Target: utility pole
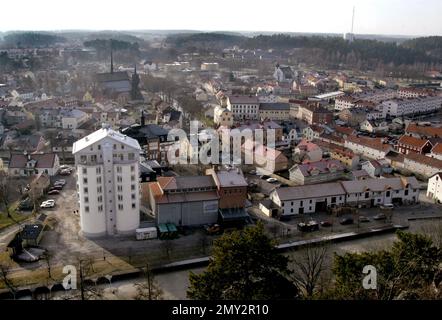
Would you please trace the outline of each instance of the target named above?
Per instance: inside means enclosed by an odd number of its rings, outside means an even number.
[[[353,6],[352,20],[351,33],[353,36],[354,24],[354,20],[355,10],[355,6]]]
[[[152,300],[152,291],[151,284],[150,273],[149,266],[147,263],[146,266],[147,277],[148,285],[148,299],[151,300]]]
[[[82,260],[80,260],[80,286],[81,296],[81,300],[85,300],[84,293],[83,277]]]

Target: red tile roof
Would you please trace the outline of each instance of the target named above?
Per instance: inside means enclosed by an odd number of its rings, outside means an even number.
[[[417,138],[410,136],[404,135],[398,140],[398,144],[416,148],[421,149],[428,143],[432,144],[431,143],[429,140]]]
[[[341,126],[337,125],[336,127],[335,125],[335,131],[342,134],[350,135],[355,133],[356,132],[353,128]]]
[[[431,152],[434,154],[437,154],[442,155],[442,143],[438,143],[432,148]]]
[[[417,134],[421,136],[432,137],[442,137],[442,127],[422,126],[420,126],[415,123],[411,123],[407,126],[406,131],[408,133],[412,133]]]
[[[390,144],[383,143],[382,139],[380,138],[376,138],[360,137],[352,135],[349,135],[346,140],[350,142],[368,147],[376,150],[387,151],[391,148]]]

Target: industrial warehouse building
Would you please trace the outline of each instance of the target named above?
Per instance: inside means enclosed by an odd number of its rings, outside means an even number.
[[[143,193],[143,199],[147,200],[158,224],[165,223],[173,223],[178,226],[187,225],[195,225],[215,223],[218,219],[218,198],[217,189],[214,181],[211,176],[181,176],[179,177],[159,177],[157,181],[144,184]]]
[[[172,223],[178,226],[195,226],[214,223],[218,222],[226,224],[243,224],[249,217],[245,210],[245,204],[247,196],[247,183],[240,169],[222,170],[208,169],[205,176],[159,177],[157,181],[144,183],[142,185],[142,204],[148,208],[154,216],[157,224],[168,223]]]

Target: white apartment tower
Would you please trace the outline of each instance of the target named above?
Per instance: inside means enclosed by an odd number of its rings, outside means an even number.
[[[80,223],[82,232],[85,236],[92,237],[121,234],[132,234],[139,225],[140,220],[139,195],[139,185],[138,181],[139,173],[139,156],[141,148],[138,141],[113,130],[108,125],[103,125],[103,128],[75,142],[73,146],[73,151],[77,172],[77,186],[80,208]]]

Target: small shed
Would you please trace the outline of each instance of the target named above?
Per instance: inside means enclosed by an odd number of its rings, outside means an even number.
[[[34,223],[36,224],[29,224],[25,225],[21,233],[21,237],[23,241],[23,245],[24,247],[29,246],[38,246],[40,242],[43,235],[43,231],[44,227],[43,224],[39,223]]]

